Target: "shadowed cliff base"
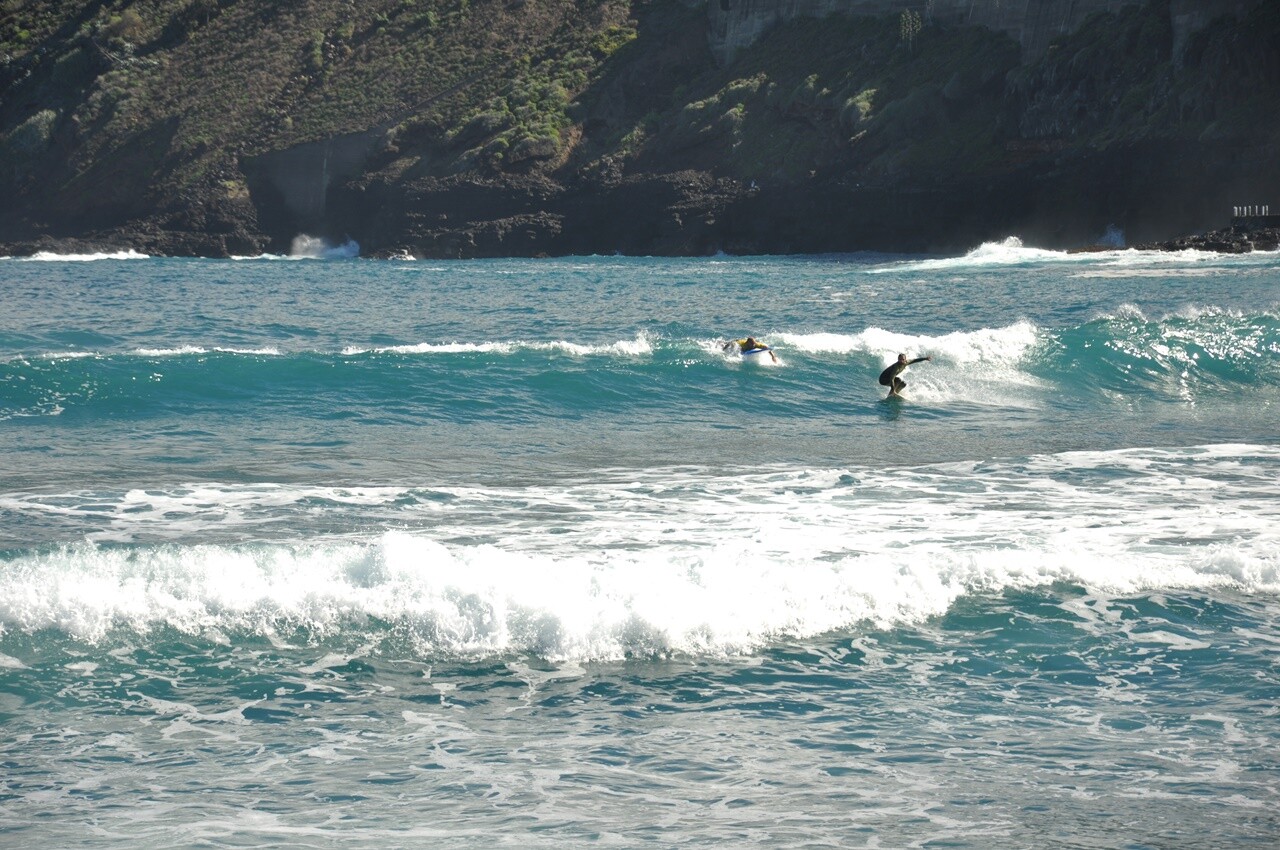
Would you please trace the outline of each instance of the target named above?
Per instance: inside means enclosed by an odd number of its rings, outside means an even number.
[[[1225,222],[1233,200],[1263,180],[1280,181],[1280,170],[1266,149],[1190,145],[1142,145],[1091,156],[1068,156],[997,175],[956,179],[931,185],[864,185],[820,174],[801,185],[747,185],[697,172],[639,177],[608,186],[546,187],[533,205],[528,194],[495,204],[496,187],[454,182],[409,197],[356,193],[341,196],[346,219],[333,236],[352,235],[368,256],[475,257],[593,254],[705,255],[818,253],[860,251],[952,253],[1013,234],[1044,248],[1073,248],[1096,243],[1110,230],[1123,232],[1130,243],[1147,243],[1198,230],[1198,221]],[[494,207],[528,209],[508,218],[488,219],[483,214]],[[455,214],[431,217],[424,210],[452,209]],[[1171,184],[1166,175],[1183,172],[1187,178]],[[1247,178],[1238,176],[1238,164],[1246,163]]]

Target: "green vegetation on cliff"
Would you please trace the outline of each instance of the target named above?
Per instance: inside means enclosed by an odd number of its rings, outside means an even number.
[[[851,171],[864,180],[887,180],[909,173],[921,179],[935,179],[958,170],[972,172],[989,167],[1002,129],[1000,92],[1005,74],[1018,65],[1018,48],[1006,37],[983,29],[927,29],[910,44],[902,42],[896,19],[838,19],[793,21],[738,55],[729,67],[712,71],[682,87],[685,102],[676,104],[654,130],[648,154],[654,162],[675,156],[746,179],[788,181]]]
[[[679,175],[680,199],[657,193],[629,213],[686,220],[677,210],[703,205],[706,222],[734,194],[770,187],[793,195],[820,189],[926,191],[1060,169],[1063,160],[1169,143],[1263,148],[1280,142],[1280,119],[1272,108],[1280,94],[1280,4],[1260,3],[1242,21],[1226,15],[1175,46],[1168,0],[1094,16],[1035,63],[1023,65],[1018,46],[1004,35],[975,27],[904,26],[902,17],[801,19],[777,26],[721,68],[707,47],[707,9],[673,0],[55,0],[0,3],[0,190],[11,201],[0,215],[0,242],[48,234],[222,234],[215,240],[158,239],[157,248],[212,253],[284,239],[295,226],[351,227],[356,214],[339,221],[323,199],[342,189],[348,202],[378,205],[389,243],[420,244],[425,220],[448,220],[448,205],[466,203],[469,221],[544,216],[542,233],[556,233],[565,196],[609,192],[629,181]],[[484,186],[485,200],[457,195],[463,185]],[[338,139],[354,139],[341,158],[329,152]],[[297,188],[314,183],[316,199]]]
[[[553,156],[567,126],[566,108],[604,58],[629,38],[628,4],[611,0],[538,0],[510,3],[493,0],[307,0],[287,3],[264,0],[194,0],[171,2],[118,0],[104,3],[10,3],[0,31],[5,95],[0,124],[14,166],[9,180],[37,177],[71,193],[105,159],[149,159],[132,173],[172,192],[188,188],[210,172],[231,169],[238,158],[380,126],[393,133],[433,126],[442,137],[456,137],[491,120],[484,142],[500,137],[510,158],[532,152]],[[64,165],[45,155],[55,146],[70,156]],[[14,133],[42,112],[36,128]]]

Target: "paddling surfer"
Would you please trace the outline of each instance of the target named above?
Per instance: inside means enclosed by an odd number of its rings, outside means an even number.
[[[739,354],[750,354],[759,351],[768,353],[773,362],[777,363],[777,357],[769,346],[759,342],[753,337],[750,336],[744,339],[732,340],[723,344],[722,348],[726,351],[734,350],[735,345]]]

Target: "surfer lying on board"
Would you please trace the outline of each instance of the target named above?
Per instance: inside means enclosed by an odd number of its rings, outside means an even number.
[[[931,361],[933,356],[925,356],[908,361],[905,354],[899,353],[897,361],[882,371],[879,377],[879,384],[890,387],[890,391],[887,397],[895,397],[900,395],[901,391],[907,385],[898,375],[910,365],[925,361]]]
[[[770,347],[761,343],[750,336],[744,339],[733,340],[725,343],[722,347],[724,351],[729,351],[736,345],[739,353],[743,355],[764,353],[768,353],[773,362],[777,362],[776,356]]]

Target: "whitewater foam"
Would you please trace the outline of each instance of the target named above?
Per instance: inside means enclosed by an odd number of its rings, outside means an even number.
[[[76,351],[64,351],[62,352],[49,352],[39,355],[39,359],[56,361],[63,360],[71,360],[102,357],[102,355],[96,352]],[[24,362],[26,358],[18,357],[7,362]]]
[[[196,355],[208,353],[207,349],[200,346],[188,345],[184,345],[171,348],[138,348],[133,352],[137,355],[147,357],[166,357],[188,355]]]
[[[22,262],[90,262],[108,260],[131,260],[150,259],[150,255],[143,254],[131,249],[121,251],[80,254],[62,254],[50,252],[37,252],[29,257],[9,258]]]
[[[533,341],[488,341],[480,343],[457,342],[441,343],[421,343],[377,347],[347,346],[342,349],[343,356],[354,356],[370,354],[398,354],[405,355],[428,354],[508,354],[524,351],[541,351],[560,352],[579,357],[609,355],[642,356],[653,352],[653,341],[646,333],[640,333],[633,339],[598,345],[581,344],[563,340],[543,342]]]
[[[1057,265],[1079,265],[1087,267],[1070,275],[1076,277],[1117,278],[1151,276],[1169,277],[1180,276],[1187,277],[1211,274],[1220,266],[1235,268],[1245,265],[1273,263],[1276,252],[1255,252],[1251,254],[1225,254],[1198,250],[1170,251],[1140,250],[1117,245],[1098,250],[1072,252],[1031,247],[1014,235],[1000,241],[983,243],[962,256],[903,260],[874,266],[865,270],[869,274],[889,274],[977,270],[1048,264]]]
[[[1017,236],[1010,236],[999,242],[984,243],[960,257],[901,261],[868,269],[867,273],[876,274],[911,272],[929,272],[988,267],[1010,266],[1042,262],[1074,262],[1092,258],[1097,259],[1097,254],[1070,254],[1066,252],[1028,247]]]
[[[775,335],[785,347],[808,353],[871,354],[881,358],[887,366],[901,352],[906,352],[911,356],[926,353],[955,364],[1015,363],[1040,340],[1040,331],[1030,322],[1020,321],[1004,327],[937,335],[915,335],[889,331],[878,327],[870,327],[853,335],[826,332],[809,334],[781,333]]]
[[[943,614],[962,596],[1068,583],[1113,596],[1178,588],[1228,588],[1247,593],[1280,594],[1280,510],[1270,496],[1280,452],[1267,446],[1086,453],[883,471],[787,470],[722,478],[690,472],[628,473],[571,486],[506,489],[318,488],[203,485],[176,492],[129,491],[125,494],[7,495],[0,508],[13,514],[98,521],[111,545],[88,542],[10,556],[0,578],[0,622],[6,630],[58,629],[86,641],[104,641],[121,629],[140,635],[162,626],[188,633],[277,635],[301,630],[315,640],[355,631],[372,641],[407,637],[423,655],[469,656],[529,652],[549,658],[587,660],[670,653],[715,654],[749,652],[771,641],[857,627],[913,624]],[[383,527],[376,535],[307,532],[340,510],[351,528]],[[190,543],[231,526],[250,536],[245,543]],[[184,543],[130,543],[162,533]]]

